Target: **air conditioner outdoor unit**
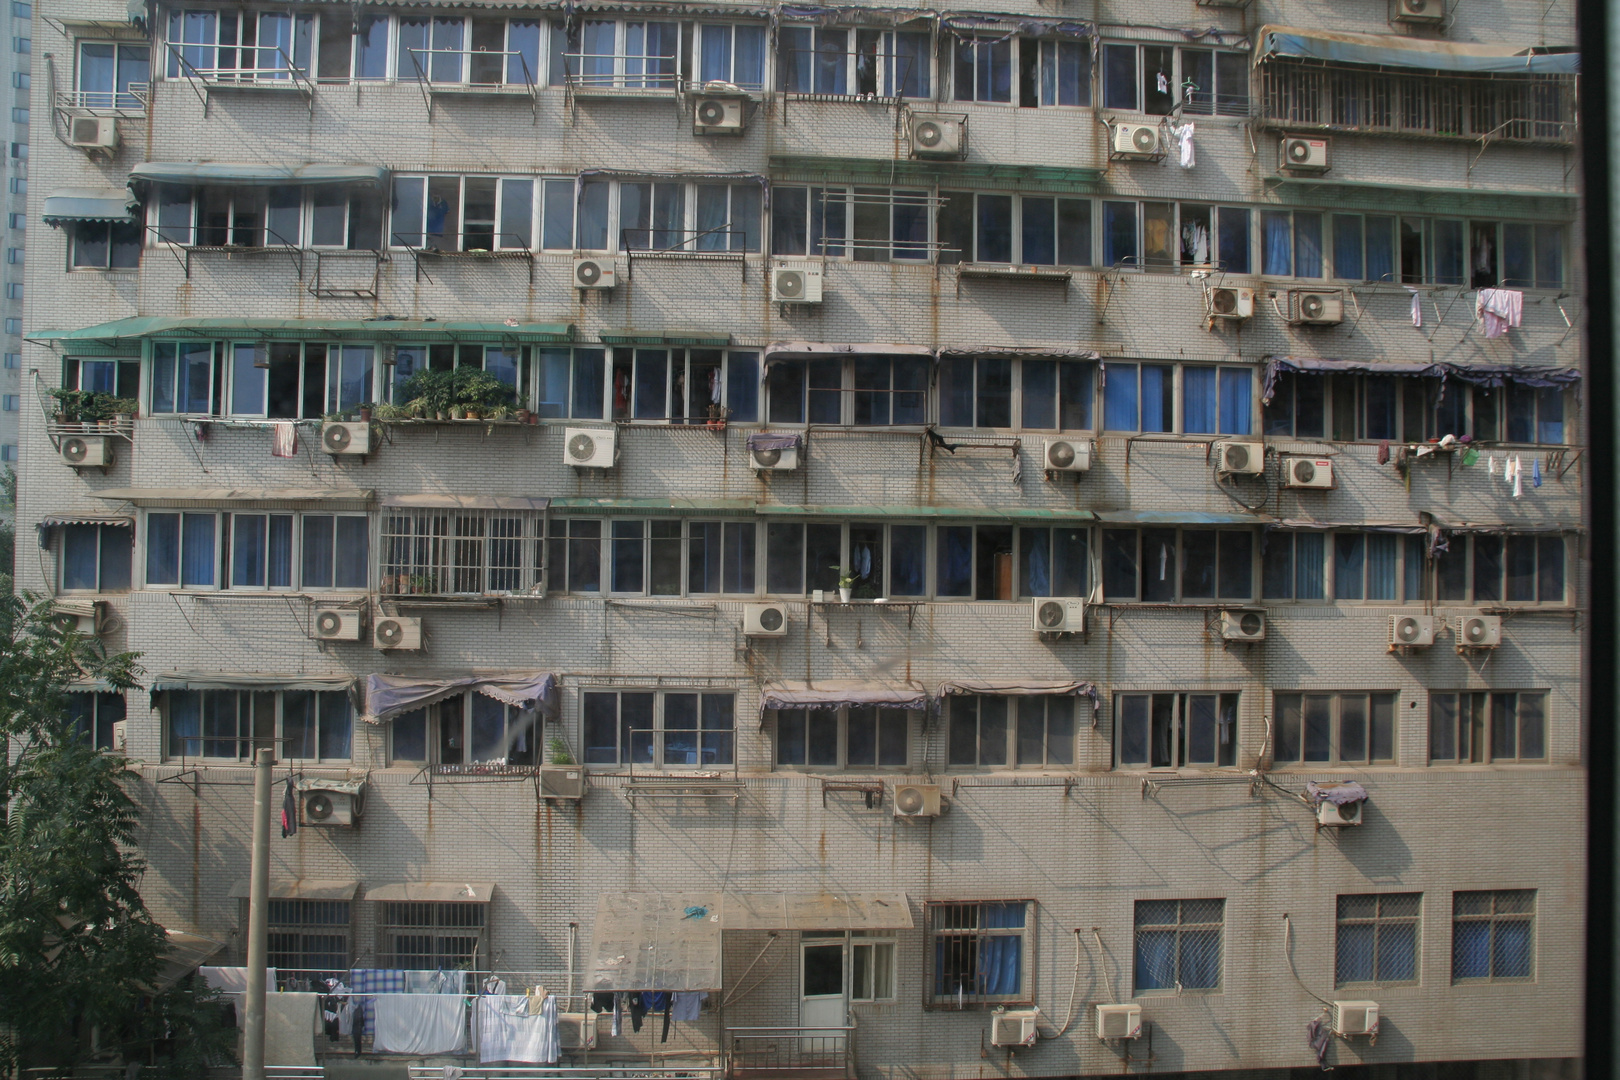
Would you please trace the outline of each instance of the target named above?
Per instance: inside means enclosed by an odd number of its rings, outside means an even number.
[[[942,812],[941,789],[939,785],[926,784],[897,783],[894,790],[894,816],[899,817],[938,817]]]
[[[1235,320],[1252,319],[1254,308],[1254,290],[1250,288],[1222,288],[1212,288],[1209,293],[1208,313],[1213,317]]]
[[[772,301],[779,303],[817,304],[823,303],[823,267],[818,263],[804,262],[773,267],[771,274]]]
[[[1097,1004],[1097,1037],[1101,1040],[1124,1039],[1132,1039],[1140,1036],[1142,1023],[1141,1008],[1138,1004]]]
[[[763,449],[750,451],[750,459],[751,467],[760,471],[787,471],[796,470],[799,465],[799,450],[796,446],[779,449]]]
[[[616,463],[616,430],[609,428],[588,429],[565,427],[565,463],[576,468],[612,468]]]
[[[1469,648],[1494,648],[1500,646],[1502,621],[1500,616],[1470,615],[1457,620],[1455,632],[1456,641],[1458,649]]]
[[[1344,306],[1342,294],[1336,291],[1328,292],[1294,291],[1292,297],[1295,316],[1293,322],[1305,325],[1335,325],[1343,322]]]
[[[307,826],[355,827],[363,815],[364,799],[364,782],[337,782],[328,787],[317,786],[319,782],[305,782],[310,784],[300,790],[303,824]]]
[[[370,449],[370,424],[361,422],[327,422],[321,426],[321,441],[323,450],[332,455],[357,454],[367,454]]]
[[[1330,166],[1329,147],[1326,139],[1301,137],[1284,137],[1281,142],[1282,167],[1289,170],[1323,172],[1328,170]]]
[[[745,129],[745,113],[747,99],[740,96],[699,97],[695,102],[693,116],[693,133],[699,135],[742,135]]]
[[[1445,11],[1444,0],[1395,0],[1395,20],[1399,22],[1435,24],[1444,21]]]
[[[57,599],[52,604],[53,614],[58,624],[65,630],[72,630],[85,636],[97,636],[101,633],[105,612],[105,602],[93,600]]]
[[[922,158],[958,158],[963,155],[966,135],[964,122],[960,118],[917,114],[912,117],[910,132],[912,156]]]
[[[1322,459],[1302,457],[1289,457],[1284,459],[1284,486],[1289,488],[1310,489],[1331,489],[1334,485],[1333,462],[1329,459]]]
[[[543,767],[540,771],[540,793],[543,798],[569,800],[578,800],[584,797],[586,783],[584,770],[576,765],[568,767]]]
[[[744,635],[752,637],[785,637],[787,632],[787,612],[785,606],[780,604],[762,603],[744,605]]]
[[[1264,472],[1265,447],[1263,443],[1241,442],[1225,442],[1218,447],[1218,467],[1220,472],[1227,474],[1258,475]]]
[[[1038,1038],[1036,1025],[1040,1012],[1038,1007],[1012,1010],[1001,1006],[992,1011],[990,1041],[992,1046],[1005,1047],[1032,1046]]]
[[[1376,1034],[1379,1024],[1379,1004],[1372,1001],[1334,1001],[1333,1006],[1333,1033],[1345,1037]]]
[[[422,646],[422,619],[413,617],[386,616],[378,619],[373,627],[373,641],[375,649],[384,650],[420,650]]]
[[[127,750],[128,737],[128,721],[115,721],[112,727],[112,744],[111,749],[118,752],[123,752]]]
[[[86,436],[72,435],[63,437],[60,448],[62,460],[69,465],[75,467],[105,467],[111,464],[113,459],[110,439],[102,436]]]
[[[1322,827],[1338,827],[1361,826],[1363,801],[1359,800],[1338,805],[1329,801],[1318,802],[1316,809],[1318,825]]]
[[[1440,621],[1434,616],[1426,615],[1391,615],[1389,623],[1389,642],[1390,646],[1421,647],[1428,647],[1434,644]]]
[[[1086,604],[1082,598],[1063,598],[1037,597],[1032,600],[1033,628],[1038,633],[1084,632]]]
[[[1091,441],[1066,438],[1045,438],[1044,443],[1044,466],[1046,470],[1076,472],[1083,472],[1089,470],[1091,459]]]
[[[1139,159],[1147,159],[1159,156],[1162,152],[1160,129],[1153,125],[1121,123],[1114,127],[1113,156],[1120,158]]]
[[[344,641],[359,641],[361,637],[361,612],[356,609],[331,608],[317,610],[315,614],[315,637],[319,640]]]
[[[1253,642],[1262,641],[1266,638],[1267,621],[1264,613],[1253,611],[1233,611],[1223,610],[1220,614],[1220,627],[1221,637],[1227,641]]]
[[[581,289],[613,289],[617,280],[616,265],[609,260],[591,257],[593,258],[578,258],[574,261],[573,276],[574,285]]]
[[[78,117],[71,120],[69,142],[74,146],[89,149],[102,149],[111,150],[119,145],[115,118]]]
[[[557,1018],[559,1047],[565,1050],[591,1050],[597,1047],[597,1013],[590,1011],[582,1013],[559,1013]]]

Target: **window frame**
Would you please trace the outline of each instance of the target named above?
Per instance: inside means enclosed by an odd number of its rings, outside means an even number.
[[[1561,609],[1574,604],[1570,569],[1574,562],[1568,533],[1525,533],[1503,532],[1498,533],[1454,533],[1450,535],[1447,550],[1435,552],[1432,558],[1434,581],[1432,588],[1436,603],[1444,606],[1475,605],[1505,608]],[[1509,599],[1508,594],[1512,579],[1509,545],[1526,545],[1535,557],[1531,578],[1537,598],[1533,600]],[[1499,544],[1500,572],[1494,578],[1496,597],[1480,596],[1483,573],[1480,545],[1482,541]],[[1557,571],[1563,594],[1551,599],[1542,600],[1543,546],[1560,553]],[[1463,588],[1458,596],[1448,573],[1457,565]],[[1448,562],[1459,555],[1464,558],[1460,564]]]
[[[367,512],[312,509],[271,511],[244,509],[152,509],[143,511],[139,520],[141,528],[134,557],[140,569],[139,585],[132,584],[132,591],[210,592],[243,595],[266,594],[356,593],[369,591],[373,558],[370,516]],[[291,534],[288,561],[291,585],[269,586],[268,531],[265,537],[265,586],[235,585],[237,542],[234,517],[291,517]],[[362,562],[365,580],[357,584],[337,585],[339,519],[363,521],[367,547]],[[152,582],[151,524],[154,517],[178,517],[176,582]],[[332,585],[311,584],[306,579],[309,566],[305,547],[308,520],[323,518],[332,518]],[[186,521],[188,517],[212,519],[210,583],[184,583],[186,572]]]
[[[479,956],[491,956],[489,901],[376,900],[375,905],[375,953],[379,966],[406,971],[452,971],[473,966]],[[400,939],[411,937],[433,939],[432,950],[404,952],[398,948]],[[445,944],[457,940],[470,941],[470,948],[447,949]],[[416,913],[421,920],[431,916],[431,921],[413,921],[405,917]],[[408,965],[407,960],[418,961]]]
[[[60,527],[60,538],[58,542],[58,566],[55,576],[61,593],[71,595],[113,595],[130,593],[134,588],[135,536],[133,523],[125,524],[102,523],[94,525],[64,525]],[[68,549],[70,535],[77,530],[95,530],[96,536],[94,568],[95,586],[91,588],[74,587],[67,584],[69,566]],[[106,587],[104,568],[108,554],[108,548],[118,546],[120,531],[123,535],[122,543],[127,552],[128,563],[123,576],[125,584],[121,586]]]
[[[1272,694],[1274,734],[1271,741],[1273,766],[1281,768],[1319,769],[1328,765],[1349,764],[1370,767],[1391,767],[1399,764],[1400,695],[1398,691],[1364,690],[1274,690]],[[1310,736],[1306,711],[1308,699],[1329,699],[1326,731],[1322,735],[1327,739],[1328,757],[1307,757]],[[1360,698],[1364,707],[1362,722],[1366,728],[1361,742],[1368,752],[1364,757],[1345,756],[1344,710],[1346,701]],[[1295,751],[1284,757],[1284,709],[1297,698],[1298,730],[1291,733],[1290,748]],[[1377,710],[1380,704],[1387,708],[1387,756],[1378,756]]]
[[[1428,711],[1426,764],[1432,767],[1498,764],[1540,766],[1553,764],[1551,750],[1552,720],[1550,714],[1552,695],[1549,690],[1431,690],[1428,699]],[[1535,702],[1533,713],[1539,712],[1541,754],[1528,757],[1523,751],[1525,738],[1524,707],[1527,698]],[[1498,755],[1497,746],[1503,733],[1502,707],[1508,703],[1505,699],[1511,699],[1513,754]],[[1444,715],[1447,710],[1440,702],[1451,698],[1450,717]],[[1436,753],[1449,747],[1454,752],[1449,755]]]
[[[347,690],[295,690],[241,688],[198,690],[166,689],[158,707],[162,724],[164,761],[250,762],[256,748],[270,748],[278,761],[314,764],[354,761],[357,712]],[[308,707],[304,737],[316,753],[312,756],[292,754],[287,726],[286,694],[307,695]],[[210,695],[232,695],[236,734],[209,734],[207,712]],[[345,746],[347,754],[324,756],[322,742],[328,731],[325,721],[328,708],[338,708],[340,701]],[[197,734],[179,734],[176,729],[181,695],[196,695]],[[271,698],[268,734],[259,727],[258,711],[265,698]],[[212,745],[235,743],[235,755],[209,754]],[[197,744],[198,754],[187,753],[191,744]]]
[[[945,730],[947,770],[954,772],[1028,771],[1073,771],[1077,764],[1079,752],[1079,733],[1085,718],[1080,695],[956,694],[949,694],[943,707]],[[1000,760],[986,760],[985,705],[987,701],[999,703],[1003,710],[1003,733]],[[1024,722],[1039,710],[1041,761],[1024,761]],[[1052,706],[1058,702],[1067,702],[1069,709],[1067,738],[1059,734],[1054,743]],[[970,743],[973,761],[963,760],[957,749],[964,742]],[[959,720],[963,726],[972,725],[972,731],[958,740]],[[1054,753],[1066,741],[1068,750],[1066,761],[1062,753]]]
[[[929,101],[939,80],[936,57],[937,39],[932,28],[908,31],[898,26],[861,26],[853,23],[828,26],[787,21],[778,27],[774,42],[768,48],[767,82],[778,93],[798,98],[837,98],[860,99],[871,93],[879,97]],[[911,69],[901,70],[900,34],[923,38],[920,54],[924,59],[925,68],[914,77]],[[843,35],[843,48],[834,50],[821,47],[821,34]],[[872,59],[871,91],[862,89],[867,83],[861,67],[869,55]],[[788,45],[789,40],[798,41],[800,34],[809,34],[810,48]],[[842,60],[834,65],[822,65],[819,59],[836,55]],[[832,81],[829,85],[844,89],[822,89],[821,77],[825,72]],[[784,53],[806,54],[807,61],[790,60]],[[791,87],[789,82],[801,82],[801,88]],[[866,45],[876,46],[868,52]]]
[[[1422,937],[1423,893],[1419,892],[1395,893],[1339,894],[1336,898],[1335,923],[1335,988],[1415,986],[1422,984]],[[1347,928],[1368,927],[1372,936],[1371,979],[1349,979],[1344,976],[1345,933]],[[1412,977],[1403,979],[1378,978],[1387,943],[1385,929],[1397,931],[1391,937],[1408,928],[1411,936],[1409,942]],[[1346,914],[1346,900],[1373,902],[1375,911],[1370,915]],[[1411,900],[1414,908],[1411,914],[1385,913],[1386,902]]]
[[[1132,996],[1136,998],[1176,995],[1189,991],[1215,994],[1224,992],[1224,969],[1226,957],[1224,938],[1225,897],[1206,898],[1147,900],[1138,899],[1134,902],[1133,919],[1133,961]],[[1208,986],[1183,986],[1179,980],[1182,972],[1183,940],[1188,935],[1212,933],[1217,953],[1215,982]],[[1171,933],[1174,943],[1175,977],[1168,986],[1144,986],[1144,958],[1142,952],[1143,933]],[[1176,907],[1176,923],[1142,922],[1144,905],[1174,903]],[[1220,904],[1219,920],[1186,921],[1187,904]]]
[[[656,771],[674,773],[715,768],[735,768],[737,761],[737,691],[716,687],[665,687],[642,688],[626,686],[607,687],[586,685],[580,691],[581,713],[580,725],[581,759],[584,768],[596,770],[625,768],[633,770],[637,765]],[[599,749],[589,746],[589,699],[613,696],[614,756],[612,760],[601,758]],[[623,700],[626,694],[651,696],[651,726],[646,728],[627,728],[623,710]],[[675,696],[695,696],[694,728],[668,728],[668,699]],[[700,760],[687,762],[665,760],[670,748],[669,736],[674,732],[694,732],[697,736],[697,748],[691,752]],[[730,727],[707,727],[706,699],[711,697],[729,703]],[[648,757],[643,760],[636,751],[636,735],[646,732]],[[703,737],[706,732],[717,733],[711,745]],[[706,749],[715,751],[712,760],[703,760]],[[628,751],[623,739],[628,735],[631,741]]]
[[[1210,770],[1236,767],[1242,739],[1243,697],[1241,691],[1214,689],[1179,691],[1117,690],[1113,697],[1113,769],[1121,771],[1192,770]],[[1195,701],[1212,700],[1213,711],[1209,716],[1214,728],[1210,732],[1215,757],[1212,761],[1191,761],[1193,733],[1191,712]],[[1143,746],[1148,758],[1145,762],[1127,761],[1125,757],[1127,701],[1147,701]],[[1168,734],[1171,760],[1167,765],[1154,763],[1154,730],[1159,699],[1170,699],[1167,703],[1170,709]],[[1226,742],[1222,741],[1222,728],[1226,729]]]
[[[353,900],[319,900],[271,897],[268,906],[269,965],[279,970],[295,972],[302,976],[316,971],[325,976],[344,976],[351,969],[355,954],[353,949],[355,904]],[[342,965],[324,967],[305,962],[287,963],[289,958],[296,957],[306,961],[318,957],[322,951],[319,938],[339,939],[343,961]],[[296,948],[288,950],[289,938],[297,938]]]
[[[1016,192],[942,188],[938,194],[936,261],[941,265],[1092,267],[1096,265],[1097,199],[1093,197],[1041,192]],[[1010,211],[1007,217],[1008,241],[1008,259],[981,257],[981,249],[988,246],[983,238],[986,223],[981,201],[992,198],[1010,199]],[[1052,201],[1052,230],[1050,238],[1053,256],[1050,260],[1031,258],[1028,250],[1030,201]],[[1081,235],[1072,237],[1066,245],[1063,236],[1064,204],[1070,204],[1068,209]],[[953,211],[950,205],[955,198],[968,200],[967,223],[964,229],[961,209]],[[1063,258],[1066,246],[1070,253],[1079,255],[1082,261],[1070,261]],[[967,249],[949,241],[958,241],[965,238],[971,240]],[[946,235],[960,231],[962,235]]]
[[[78,734],[95,749],[123,753],[123,749],[114,744],[114,725],[127,720],[128,714],[126,692],[69,688],[67,692],[68,704],[67,717],[73,721]]]
[[[864,773],[894,771],[909,772],[912,767],[911,754],[912,734],[918,717],[911,715],[925,710],[909,710],[888,706],[867,706],[853,709],[846,707],[834,709],[794,708],[772,710],[772,770],[778,772],[855,772]],[[853,713],[872,713],[874,762],[868,763],[851,763],[849,759],[851,729],[854,722]],[[829,762],[811,762],[809,735],[814,729],[810,713],[833,713],[833,760]],[[900,714],[902,761],[883,762],[882,730],[886,720],[893,722],[894,714]],[[782,760],[788,745],[785,735],[787,725],[795,722],[803,724],[803,761],[791,762]],[[805,714],[795,721],[794,714]]]
[[[1249,117],[1254,94],[1247,77],[1247,54],[1227,49],[1158,42],[1100,40],[1096,66],[1102,109],[1169,117],[1178,107],[1184,115]],[[1148,93],[1145,78],[1146,65],[1144,52],[1147,48],[1171,52],[1171,71],[1167,74],[1167,89],[1155,92],[1166,96],[1163,111],[1157,111],[1153,103],[1144,100]],[[1187,85],[1190,77],[1185,70],[1185,53],[1210,53],[1210,69],[1216,80],[1208,107],[1194,101]],[[1130,105],[1111,103],[1122,99],[1113,96],[1107,61],[1111,49],[1133,49],[1131,82],[1133,90]],[[1240,109],[1231,90],[1224,93],[1226,78],[1220,74],[1222,56],[1242,60],[1242,100]]]
[[[1536,928],[1539,894],[1537,889],[1459,891],[1453,892],[1451,985],[1495,983],[1528,983],[1537,981]],[[1458,929],[1463,924],[1488,924],[1488,974],[1481,976],[1459,975],[1458,970],[1461,957]],[[1526,960],[1528,970],[1524,974],[1496,975],[1498,924],[1521,925],[1525,927],[1527,953]],[[1461,911],[1466,898],[1484,897],[1491,897],[1491,910],[1487,914]],[[1506,904],[1511,905],[1522,900],[1526,910],[1500,910]]]
[[[141,254],[145,247],[144,231],[139,225],[109,222],[75,222],[68,226],[67,262],[65,269],[67,273],[139,270]],[[106,247],[104,260],[96,262],[84,261],[83,250],[93,241]]]
[[[1038,902],[1031,899],[924,901],[924,922],[926,935],[923,1005],[924,1010],[947,1009],[977,1009],[1002,1005],[1034,1004],[1034,993]],[[1018,968],[1020,985],[1017,994],[952,993],[942,988],[946,974],[941,959],[948,941],[968,942],[974,953],[971,965],[978,983],[977,973],[982,966],[981,951],[992,939],[1014,938],[1020,939]],[[1006,927],[985,926],[986,916],[992,908],[1008,909],[1022,905],[1021,925]],[[950,921],[952,908],[964,912],[974,908],[974,926],[952,927],[943,924]]]
[[[124,40],[82,37],[74,39],[74,87],[76,103],[79,107],[92,110],[137,111],[144,112],[147,104],[132,90],[133,84],[140,83],[149,88],[151,83],[151,46],[145,42],[136,43]],[[86,73],[85,49],[87,47],[111,47],[113,90],[86,90],[84,84]],[[145,77],[138,79],[124,76],[125,50],[131,54],[130,62],[145,66]]]
[[[1159,527],[1105,526],[1098,531],[1098,563],[1106,603],[1194,606],[1207,608],[1254,603],[1263,587],[1257,537],[1254,529],[1239,527],[1201,527],[1168,525]],[[1213,568],[1213,596],[1189,596],[1185,592],[1188,569],[1186,533],[1216,533],[1216,544]],[[1226,572],[1235,568],[1235,563],[1227,564],[1221,553],[1221,540],[1226,533],[1250,536],[1250,555],[1247,572],[1248,588],[1243,595],[1225,592],[1222,582]],[[1109,536],[1133,533],[1131,573],[1135,591],[1129,595],[1109,592]],[[1171,580],[1169,595],[1161,598],[1146,599],[1144,568],[1149,570],[1147,546],[1152,539],[1163,541],[1165,533],[1174,533],[1175,547],[1173,560],[1161,552],[1161,580]]]
[[[500,764],[504,766],[537,768],[547,760],[544,721],[538,708],[526,709],[496,700],[469,689],[397,716],[389,721],[388,756],[389,765],[459,766]],[[512,752],[496,757],[475,757],[481,739],[479,709],[500,709],[501,734],[493,741]],[[397,741],[405,728],[420,723],[423,756],[411,756],[401,752]],[[446,702],[454,702],[455,709],[445,708]],[[515,745],[514,738],[528,745]]]

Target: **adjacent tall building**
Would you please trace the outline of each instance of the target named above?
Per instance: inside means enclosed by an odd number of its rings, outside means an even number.
[[[337,975],[366,993],[425,986],[411,971],[466,969],[558,995],[567,1060],[831,1077],[1073,1076],[1380,1064],[1415,1077],[1437,1062],[1490,1062],[1503,1075],[1562,1075],[1579,1052],[1584,860],[1581,276],[1573,6],[1422,0],[1009,0],[932,8],[657,2],[185,5],[39,0],[28,35],[42,59],[31,110],[56,136],[35,143],[20,412],[22,466],[20,587],[48,592],[111,648],[142,653],[143,689],[78,695],[87,736],[138,761],[147,902],[166,925],[220,944],[218,964],[243,962],[253,748],[273,745],[304,826],[273,845],[271,952],[283,989]],[[435,1065],[523,1057],[495,1012],[448,996],[400,1041],[398,1000],[369,997],[360,1045]],[[707,992],[643,1024],[637,991]],[[20,213],[25,135],[12,135],[10,208]]]

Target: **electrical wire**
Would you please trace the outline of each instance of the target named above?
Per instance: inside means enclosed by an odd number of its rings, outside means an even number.
[[[1308,987],[1298,973],[1294,965],[1291,950],[1291,920],[1288,914],[1284,913],[1283,917],[1285,925],[1285,936],[1283,947],[1286,962],[1293,977],[1307,994],[1331,1010],[1332,1003],[1318,995]]]
[[[739,988],[728,995],[720,1003],[722,1008],[737,999],[756,988],[780,965],[783,954],[779,954],[775,962],[751,985],[746,988],[740,987],[742,983],[764,955],[778,940],[778,934],[772,931],[767,942],[738,979]]]
[[[1070,997],[1066,1010],[1064,1024],[1053,1035],[1041,1037],[1048,1039],[1054,1039],[1061,1038],[1073,1024],[1075,1017],[1075,1012],[1074,1008],[1076,999],[1081,965],[1083,945],[1080,928],[1074,928],[1076,953]]]
[[[1114,983],[1110,965],[1108,961],[1108,955],[1102,941],[1099,927],[1093,927],[1092,932],[1102,959],[1106,982],[1106,988],[1110,997],[1114,997]]]

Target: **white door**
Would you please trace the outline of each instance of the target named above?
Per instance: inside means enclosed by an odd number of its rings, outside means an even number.
[[[801,1037],[801,1055],[805,1058],[836,1058],[844,1032],[837,1030],[845,1025],[848,1010],[846,994],[846,945],[844,939],[804,939],[801,944],[801,982],[800,1027],[805,1029]]]

